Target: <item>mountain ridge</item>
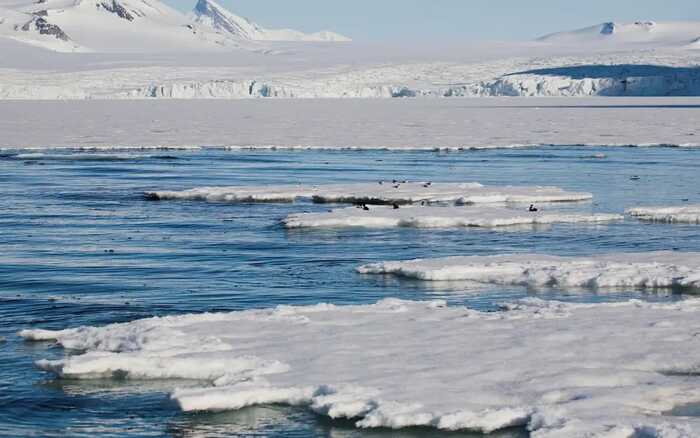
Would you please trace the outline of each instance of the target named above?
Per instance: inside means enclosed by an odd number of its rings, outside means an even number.
[[[50,0],[26,1],[19,5],[13,4],[8,7],[3,7],[7,1],[0,0],[0,36],[24,43],[60,52],[149,52],[189,50],[219,50],[229,48],[260,49],[256,42],[275,41],[338,42],[350,39],[330,31],[307,34],[290,29],[269,30],[233,13],[222,6],[210,0],[198,0],[191,14],[184,14],[157,0]]]
[[[545,35],[537,39],[538,42],[566,44],[608,44],[623,43],[685,46],[700,38],[700,21],[673,21],[659,22],[648,20],[642,20],[628,23],[611,21],[570,31],[557,32]]]

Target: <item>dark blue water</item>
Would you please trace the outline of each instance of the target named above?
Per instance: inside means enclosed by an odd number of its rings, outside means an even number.
[[[700,203],[700,150],[654,148],[547,148],[451,153],[407,152],[277,152],[175,151],[102,154],[59,152],[32,154],[5,152],[0,158],[0,335],[6,339],[0,345],[0,435],[5,436],[227,436],[422,436],[425,430],[359,432],[349,422],[328,421],[302,409],[272,406],[222,414],[184,415],[166,397],[173,382],[57,381],[32,366],[36,359],[62,356],[64,352],[51,344],[23,344],[14,333],[25,328],[58,329],[83,325],[101,325],[157,315],[269,307],[280,304],[369,303],[388,297],[420,300],[438,298],[484,310],[494,310],[498,303],[530,295],[570,301],[603,301],[629,299],[676,300],[685,297],[668,292],[628,290],[571,291],[430,284],[356,275],[356,265],[379,260],[531,251],[564,255],[653,250],[700,251],[700,226],[645,224],[633,220],[601,226],[569,225],[510,231],[472,230],[364,229],[286,231],[278,221],[291,212],[326,210],[328,205],[294,204],[229,205],[198,202],[149,202],[142,197],[144,190],[175,190],[202,186],[295,183],[330,183],[400,179],[446,181],[477,181],[485,184],[552,185],[595,193],[595,202],[560,207],[584,211],[618,212],[635,205]],[[604,159],[589,158],[598,152],[608,156]],[[508,436],[524,436],[517,430]]]

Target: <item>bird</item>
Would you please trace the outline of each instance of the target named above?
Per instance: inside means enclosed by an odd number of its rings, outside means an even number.
[[[362,208],[364,211],[368,211],[370,210],[368,206],[365,203],[364,205],[363,203]]]
[[[432,182],[428,182],[424,184],[423,187],[426,188],[430,187],[432,184]]]
[[[400,208],[398,204],[396,203],[393,204],[393,209],[396,210],[398,210]]]
[[[532,203],[529,208],[529,212],[537,212],[539,211],[538,208],[536,208]]]

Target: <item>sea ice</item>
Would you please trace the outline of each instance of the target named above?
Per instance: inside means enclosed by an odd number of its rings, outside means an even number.
[[[681,223],[700,224],[700,205],[688,205],[680,207],[642,207],[630,209],[626,212],[630,215],[636,217],[641,220],[647,221],[673,223]]]
[[[597,288],[614,287],[700,289],[700,253],[660,252],[644,253],[622,253],[583,257],[561,257],[533,254],[521,254],[486,256],[466,256],[377,263],[358,267],[358,273],[391,275],[428,281],[472,281],[480,283],[507,285],[579,287]]]
[[[700,418],[667,416],[676,407],[700,402],[699,357],[700,299],[663,304],[634,301],[612,304],[569,304],[531,299],[504,305],[502,312],[483,313],[462,307],[449,307],[443,302],[413,302],[388,299],[372,305],[289,307],[219,314],[205,314],[147,319],[99,328],[84,327],[59,331],[27,330],[19,334],[27,340],[55,339],[63,347],[85,353],[37,362],[39,367],[66,378],[197,379],[207,381],[199,387],[175,390],[172,396],[184,411],[210,411],[233,410],[253,405],[277,403],[305,406],[324,416],[352,419],[361,428],[426,426],[446,430],[468,430],[489,432],[513,426],[528,428],[534,437],[691,437],[700,435]]]
[[[5,102],[0,105],[0,149],[34,149],[63,148],[85,150],[116,150],[160,148],[194,149],[205,148],[260,149],[313,149],[463,151],[478,149],[541,147],[550,145],[580,147],[638,146],[643,147],[700,147],[700,128],[696,122],[698,100],[693,98],[665,98],[567,99],[565,107],[559,98],[499,98],[495,99],[323,100],[249,100],[242,102],[214,100],[112,101],[109,105],[96,101],[45,101]],[[0,78],[0,88],[7,82]],[[402,129],[387,129],[388,125]]]
[[[291,185],[269,186],[205,187],[182,191],[157,191],[145,193],[148,198],[156,200],[195,200],[213,202],[245,203],[250,202],[293,202],[301,198],[311,199],[317,203],[407,204],[424,202],[429,203],[449,203],[462,205],[478,203],[528,203],[582,201],[593,199],[591,193],[569,192],[557,187],[548,187],[484,186],[478,183],[436,183],[383,181],[371,183],[355,183],[328,185]]]
[[[593,222],[604,222],[624,219],[624,216],[616,214],[592,214],[552,211],[529,212],[528,208],[514,209],[494,207],[430,207],[408,206],[397,209],[383,206],[373,206],[366,210],[354,207],[337,209],[324,213],[306,213],[292,214],[282,221],[287,228],[336,227],[355,227],[378,228],[405,227],[430,228],[463,227],[497,227],[527,225],[540,225],[558,223]]]

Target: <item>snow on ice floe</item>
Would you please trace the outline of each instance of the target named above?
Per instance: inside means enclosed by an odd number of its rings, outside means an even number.
[[[644,221],[671,223],[679,223],[700,224],[700,205],[688,205],[676,207],[642,207],[630,209],[626,212],[630,215]]]
[[[428,281],[471,281],[481,283],[508,285],[578,287],[594,288],[617,287],[700,289],[700,253],[658,252],[643,253],[623,253],[584,257],[562,257],[534,254],[522,254],[487,256],[465,256],[405,261],[391,261],[365,265],[358,268],[358,273],[391,275]]]
[[[302,213],[290,215],[282,221],[287,228],[361,227],[372,228],[409,227],[426,228],[465,227],[501,227],[525,225],[541,225],[559,223],[573,223],[582,222],[587,223],[606,222],[624,219],[623,215],[613,214],[591,214],[550,211],[529,212],[528,208],[514,209],[494,207],[429,207],[413,206],[396,209],[390,206],[372,206],[367,210],[354,207],[338,209],[323,213]]]
[[[661,304],[636,301],[611,304],[573,304],[529,299],[505,305],[502,312],[480,312],[461,307],[449,307],[443,302],[413,302],[388,299],[372,305],[288,307],[228,313],[155,318],[97,328],[84,327],[59,331],[27,330],[19,334],[27,340],[55,340],[65,348],[84,352],[61,359],[38,361],[37,366],[65,378],[202,379],[201,387],[175,390],[171,396],[184,411],[211,411],[234,410],[253,405],[276,403],[305,406],[324,416],[353,419],[362,428],[426,426],[446,430],[470,430],[488,432],[515,426],[528,428],[534,437],[624,437],[639,436],[690,437],[700,434],[700,418],[665,416],[676,407],[700,402],[700,352],[696,334],[700,331],[700,299]]]
[[[463,204],[486,203],[511,203],[584,201],[592,199],[592,194],[581,192],[569,192],[557,187],[497,186],[484,186],[478,183],[440,183],[383,181],[371,183],[356,183],[325,185],[291,185],[269,186],[205,187],[182,191],[155,191],[146,193],[147,198],[155,200],[196,200],[200,201],[241,203],[246,202],[293,202],[301,198],[310,199],[317,203],[409,204],[422,202]]]

